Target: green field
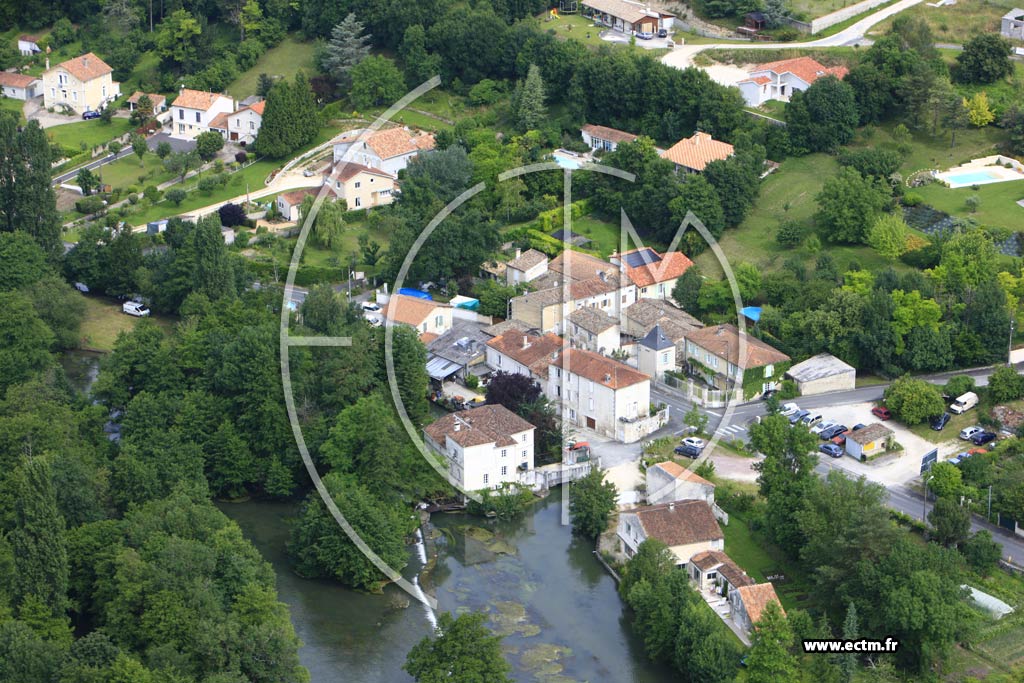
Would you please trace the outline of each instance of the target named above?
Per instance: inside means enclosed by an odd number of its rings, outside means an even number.
[[[141,319],[122,313],[120,302],[91,296],[82,296],[86,306],[86,314],[80,329],[81,346],[85,349],[99,351],[112,351],[119,333],[132,331]],[[155,317],[153,319],[162,327],[169,330],[172,324],[170,319]]]
[[[14,112],[19,118],[21,122],[25,121],[23,110],[24,102],[22,101],[4,96],[0,98],[0,110]]]
[[[253,67],[239,76],[227,89],[228,94],[239,100],[256,94],[259,75],[265,73],[278,78],[291,78],[301,69],[311,76],[314,69],[313,59],[315,47],[314,43],[298,41],[293,37],[287,37],[278,45],[264,53]]]
[[[50,139],[70,149],[79,149],[83,142],[89,149],[106,144],[115,138],[125,134],[131,129],[131,125],[127,119],[115,118],[108,124],[99,119],[64,124],[46,129],[47,134]]]
[[[143,165],[141,165],[138,157],[132,154],[110,164],[104,165],[93,171],[100,176],[103,182],[110,185],[114,188],[125,188],[132,185],[139,186],[141,191],[147,185],[158,185],[173,179],[173,175],[165,170],[159,157],[152,153],[147,153],[143,158]]]
[[[947,43],[960,43],[979,33],[999,32],[1000,26],[1000,17],[1010,10],[1021,5],[1013,0],[986,0],[982,2],[971,2],[963,1],[956,4],[939,7],[932,7],[922,3],[903,10],[899,15],[925,20],[931,28],[937,41]],[[893,19],[891,18],[876,25],[868,32],[868,36],[879,36],[885,34],[891,27]]]
[[[807,608],[807,604],[811,599],[806,580],[794,565],[782,558],[781,553],[769,545],[757,534],[750,529],[745,519],[734,513],[730,513],[728,525],[721,525],[725,538],[725,551],[733,561],[758,583],[765,583],[766,576],[782,574],[786,577],[785,581],[776,583],[775,588],[780,601],[785,609]]]

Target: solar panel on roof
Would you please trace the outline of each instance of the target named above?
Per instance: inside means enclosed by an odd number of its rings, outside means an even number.
[[[624,258],[628,267],[635,268],[660,262],[663,259],[652,249],[647,248],[626,254],[625,253]]]

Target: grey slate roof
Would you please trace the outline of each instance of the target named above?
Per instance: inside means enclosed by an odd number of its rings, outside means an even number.
[[[674,343],[669,339],[665,335],[662,331],[660,325],[655,325],[651,330],[639,343],[644,346],[653,350],[658,351],[670,348],[674,348]]]
[[[485,354],[487,341],[491,338],[479,326],[461,321],[457,321],[449,331],[427,344],[428,355],[440,357],[463,366],[467,365],[473,360]]]
[[[576,310],[570,313],[568,317],[569,321],[583,329],[596,334],[600,333],[618,324],[618,321],[597,308],[588,306]]]
[[[790,367],[786,374],[793,379],[799,382],[807,382],[855,371],[855,368],[829,353],[821,353]]]

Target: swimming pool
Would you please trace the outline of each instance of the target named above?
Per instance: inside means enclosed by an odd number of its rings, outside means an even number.
[[[577,154],[566,150],[558,149],[553,152],[551,156],[553,161],[563,168],[573,170],[577,170],[581,168],[583,164],[589,162],[589,158]]]
[[[994,155],[974,160],[943,172],[933,172],[933,176],[938,180],[946,183],[948,187],[955,189],[970,187],[978,185],[997,183],[1024,179],[1024,166],[1019,162],[1000,155]]]
[[[947,173],[945,176],[951,187],[960,187],[978,184],[997,182],[1005,179],[1001,175],[991,170],[983,170],[958,173]]]

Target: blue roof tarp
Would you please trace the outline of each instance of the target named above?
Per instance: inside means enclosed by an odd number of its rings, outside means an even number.
[[[399,288],[398,294],[426,300],[433,300],[431,294],[412,288]]]
[[[745,317],[754,322],[758,322],[761,316],[762,309],[759,307],[745,307],[740,311]]]

